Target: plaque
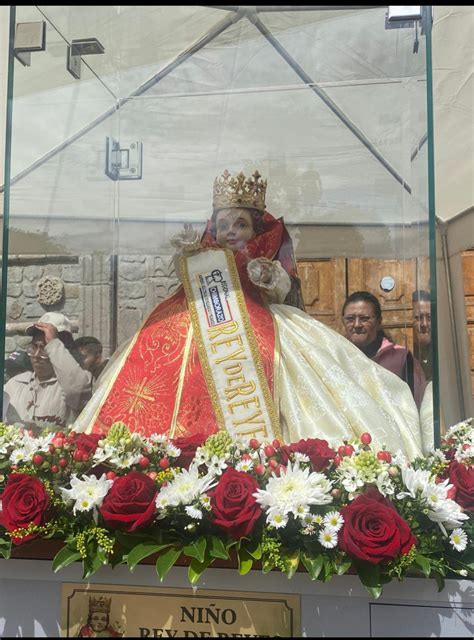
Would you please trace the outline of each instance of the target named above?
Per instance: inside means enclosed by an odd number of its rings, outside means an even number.
[[[217,590],[185,589],[104,584],[64,583],[62,590],[61,621],[61,637],[121,637],[166,638],[178,637],[191,638],[220,637],[300,637],[300,595],[275,593],[223,591]]]

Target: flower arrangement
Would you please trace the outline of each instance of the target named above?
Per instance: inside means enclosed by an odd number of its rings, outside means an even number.
[[[257,563],[265,573],[275,568],[292,577],[299,567],[305,568],[311,578],[325,581],[348,572],[356,573],[373,597],[380,596],[384,584],[411,574],[434,578],[442,589],[445,577],[474,576],[474,552],[470,545],[474,532],[474,426],[471,418],[450,428],[438,449],[409,463],[401,453],[373,449],[369,432],[332,449],[327,440],[312,438],[288,445],[278,442],[234,441],[223,431],[205,439],[200,435],[172,440],[157,434],[147,438],[129,431],[123,423],[115,423],[106,435],[44,430],[37,437],[23,427],[0,425],[0,553],[8,559],[13,545],[21,545],[34,538],[56,538],[65,543],[52,562],[54,571],[82,560],[85,579],[105,564],[127,564],[130,569],[149,556],[156,555],[156,570],[161,581],[180,557],[188,558],[188,579],[194,585],[205,569],[218,559],[236,558],[239,574],[245,574]]]

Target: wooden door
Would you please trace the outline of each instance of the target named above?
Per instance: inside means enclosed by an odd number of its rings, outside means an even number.
[[[384,327],[396,342],[413,349],[412,308],[412,293],[417,289],[429,289],[429,258],[416,258],[405,260],[358,258],[349,259],[341,258],[323,259],[298,261],[298,271],[302,284],[302,290],[307,312],[319,320],[342,333],[341,315],[342,307],[347,296],[355,291],[363,290],[372,293],[379,299],[382,309]],[[385,277],[384,284],[389,282],[394,285],[389,291],[382,288],[381,283]]]
[[[464,285],[464,294],[466,315],[468,336],[469,336],[470,352],[471,386],[473,396],[474,394],[474,249],[464,252],[462,255],[463,281]]]
[[[355,291],[364,290],[374,294],[381,304],[383,321],[383,327],[396,343],[406,345],[411,349],[413,348],[412,313],[412,293],[416,288],[416,280],[417,266],[416,259],[404,260],[367,259],[348,259],[348,290],[349,294]],[[392,286],[391,290],[384,290],[380,284]]]
[[[298,261],[298,274],[301,281],[302,291],[307,313],[334,329],[341,331],[342,327],[340,317],[347,290],[346,271],[346,260],[342,258],[327,258],[329,259],[306,260]]]

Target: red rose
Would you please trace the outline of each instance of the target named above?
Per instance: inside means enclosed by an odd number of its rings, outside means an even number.
[[[326,440],[315,438],[310,438],[308,439],[302,439],[298,442],[290,445],[285,445],[281,450],[282,461],[285,465],[288,462],[290,454],[296,452],[307,455],[309,457],[314,470],[318,472],[327,468],[336,455],[336,451],[330,448]]]
[[[139,528],[147,527],[152,521],[155,510],[155,500],[157,493],[157,485],[150,477],[137,471],[133,471],[116,479],[105,498],[99,510],[106,524],[112,528],[121,528],[128,532],[132,532]]]
[[[187,469],[194,458],[197,448],[203,444],[208,437],[203,433],[198,433],[187,437],[179,437],[172,440],[172,444],[179,448],[181,451],[180,457],[176,459],[176,464],[180,467]]]
[[[341,548],[356,558],[367,561],[372,564],[376,564],[396,558],[401,554],[406,554],[417,541],[411,532],[409,525],[399,514],[389,500],[385,499],[376,489],[369,489],[365,494],[361,495],[348,505],[341,509],[341,513],[344,519],[344,524],[339,539]]]
[[[40,525],[44,523],[50,500],[43,483],[36,477],[21,473],[16,473],[9,476],[7,483],[1,497],[0,524],[10,532],[27,527],[31,524]],[[20,544],[25,541],[37,537],[36,532],[20,538],[12,538],[13,544]]]
[[[228,532],[231,537],[237,540],[249,534],[253,528],[262,511],[253,495],[259,488],[255,479],[243,472],[239,472],[231,468],[223,473],[217,486],[210,493],[212,512],[211,521],[215,524]]]
[[[77,450],[88,455],[93,455],[97,449],[99,440],[105,437],[103,434],[92,433],[90,434],[82,433],[75,439],[76,449]]]
[[[449,467],[449,480],[456,490],[455,500],[462,508],[468,511],[474,511],[474,468],[465,466],[465,465],[456,461],[452,461]]]

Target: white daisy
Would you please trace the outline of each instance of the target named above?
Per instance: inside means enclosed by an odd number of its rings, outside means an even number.
[[[288,521],[288,516],[282,512],[275,510],[273,510],[268,512],[267,519],[267,523],[277,529],[285,527]]]
[[[327,513],[323,520],[325,527],[333,530],[337,532],[342,528],[344,521],[343,517],[339,512],[335,511],[330,511],[332,512]]]
[[[461,552],[465,550],[467,546],[468,540],[467,534],[460,528],[455,528],[452,532],[449,539],[451,544],[457,552]]]
[[[337,531],[330,527],[326,527],[322,529],[318,537],[318,539],[322,546],[329,549],[337,546],[338,538]]]
[[[248,459],[244,460],[240,460],[236,465],[235,468],[237,471],[244,472],[248,472],[252,469],[254,465],[252,460],[246,460]]]

